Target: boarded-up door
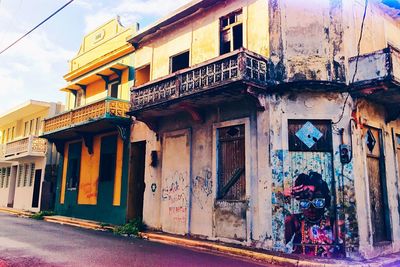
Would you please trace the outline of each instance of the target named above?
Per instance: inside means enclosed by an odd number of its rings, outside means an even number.
[[[383,148],[382,143],[382,130],[370,127],[365,127],[365,137],[367,156],[367,167],[369,183],[370,203],[373,238],[374,244],[384,241],[389,241],[390,239],[388,209],[386,193],[386,187],[385,170]]]
[[[184,234],[188,232],[189,193],[190,187],[190,130],[182,130],[164,134],[164,137],[162,151],[162,166],[161,197],[161,221],[163,231],[178,234]]]

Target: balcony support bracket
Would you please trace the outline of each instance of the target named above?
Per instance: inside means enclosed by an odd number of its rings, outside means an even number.
[[[93,149],[93,137],[94,135],[90,133],[82,132],[75,132],[84,139],[84,143],[87,149],[89,154],[92,155],[94,150]]]
[[[262,103],[265,101],[261,101],[259,97],[259,93],[256,92],[252,86],[248,86],[246,90],[246,93],[250,98],[256,105],[258,111],[265,111],[266,109],[265,105]]]
[[[48,141],[53,142],[56,148],[57,152],[61,154],[63,156],[64,156],[64,152],[65,142],[63,141],[54,141],[50,140]]]
[[[116,126],[118,130],[119,135],[124,142],[128,142],[130,139],[130,130],[129,126],[125,125],[116,125]]]
[[[199,109],[196,108],[190,105],[185,103],[182,103],[178,106],[181,108],[185,111],[188,112],[193,120],[194,121],[198,123],[202,123],[204,122],[204,118]]]

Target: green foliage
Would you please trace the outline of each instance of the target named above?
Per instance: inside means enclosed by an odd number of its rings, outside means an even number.
[[[141,218],[133,220],[132,220],[128,223],[124,225],[116,227],[114,230],[114,233],[117,234],[127,236],[138,236],[138,233],[143,230],[144,230],[145,227],[143,223]]]
[[[32,219],[41,220],[46,216],[50,216],[57,215],[52,211],[41,211],[32,215],[31,216]]]

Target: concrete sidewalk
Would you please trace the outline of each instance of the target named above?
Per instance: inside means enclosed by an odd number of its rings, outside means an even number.
[[[206,251],[222,253],[253,260],[262,263],[275,264],[280,266],[297,267],[343,267],[347,266],[352,267],[391,267],[400,266],[400,253],[397,253],[368,260],[362,262],[358,261],[334,259],[327,259],[317,258],[319,259],[306,258],[295,255],[290,255],[262,250],[248,248],[235,245],[198,239],[190,237],[173,235],[160,232],[142,232],[138,234],[141,238],[156,242],[178,246],[182,246]],[[79,227],[81,228],[97,230],[114,230],[115,226],[94,221],[80,219],[61,216],[45,216],[44,220],[50,222]],[[7,213],[26,217],[28,215],[33,213],[6,208],[0,208],[0,212],[7,212]]]

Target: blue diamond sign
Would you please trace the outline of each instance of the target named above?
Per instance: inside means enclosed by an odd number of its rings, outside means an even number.
[[[311,122],[307,121],[299,131],[297,131],[295,135],[309,148],[313,147],[323,135]]]

